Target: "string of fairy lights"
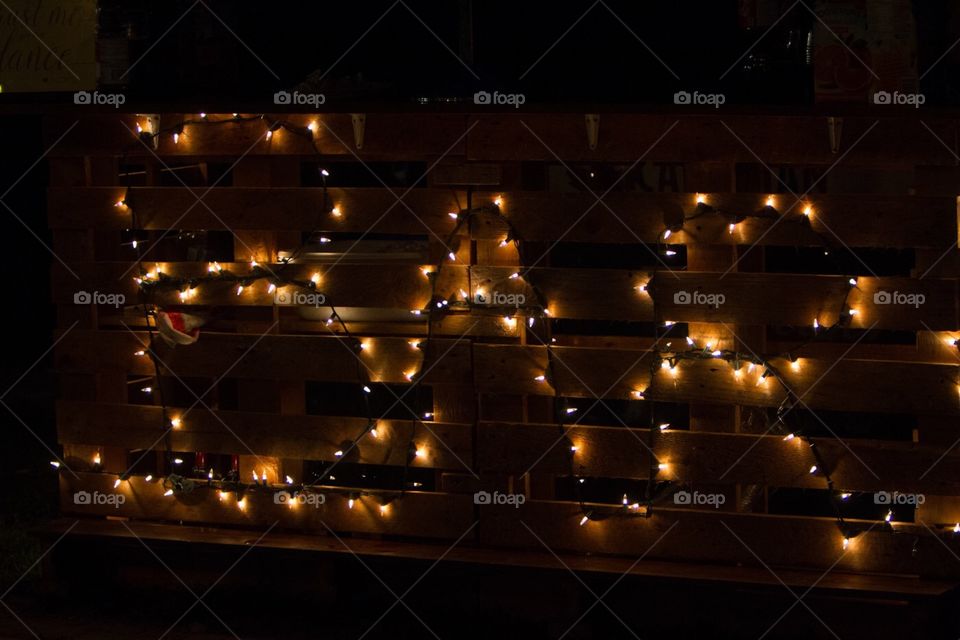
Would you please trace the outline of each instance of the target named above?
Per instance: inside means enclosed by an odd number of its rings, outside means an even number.
[[[850,305],[850,293],[857,288],[857,277],[851,276],[832,324],[822,325],[820,315],[813,319],[813,336],[784,354],[768,357],[709,344],[701,345],[688,335],[677,349],[667,339],[675,322],[661,319],[656,299],[660,271],[656,267],[648,281],[636,287],[639,294],[650,296],[656,330],[647,387],[633,392],[634,400],[651,400],[657,397],[658,380],[677,375],[682,362],[725,361],[738,381],[755,374],[757,387],[766,387],[771,379],[785,392],[772,421],[767,415],[767,433],[778,432],[785,440],[806,443],[813,459],[808,473],[824,480],[835,510],[837,526],[843,535],[843,546],[866,529],[853,526],[845,519],[844,506],[854,493],[838,490],[813,435],[787,425],[787,419],[802,402],[774,360],[781,360],[795,372],[801,367],[798,355],[806,346],[846,327],[858,311]],[[157,306],[154,300],[158,293],[176,291],[180,301],[188,305],[201,287],[230,286],[238,297],[259,283],[266,283],[267,294],[286,287],[322,295],[323,274],[318,270],[309,278],[289,276],[291,269],[303,273],[298,257],[327,220],[345,215],[329,198],[326,185],[327,169],[320,169],[323,187],[323,203],[318,214],[317,229],[295,250],[271,265],[252,260],[246,273],[235,273],[216,262],[209,263],[206,274],[193,277],[175,277],[144,266],[143,243],[137,240],[136,189],[127,185],[126,194],[115,206],[129,211],[139,274],[136,278],[149,336],[149,348],[136,353],[152,357],[170,468],[184,463],[170,450],[170,433],[181,426],[182,417],[171,417],[160,384],[162,364],[154,350]],[[365,495],[376,495],[384,514],[390,503],[407,492],[409,464],[427,455],[424,447],[416,444],[417,426],[434,415],[413,413],[401,486],[390,490],[345,488],[321,484],[336,464],[368,437],[378,438],[377,420],[373,415],[370,400],[372,379],[360,356],[368,343],[352,334],[325,294],[323,298],[331,313],[324,324],[335,325],[357,357],[357,378],[366,417],[365,426],[356,437],[334,453],[334,459],[310,483],[285,476],[283,482],[270,483],[266,469],[260,477],[254,469],[251,482],[243,482],[235,468],[223,476],[210,469],[204,479],[169,473],[161,481],[168,497],[204,488],[217,492],[221,502],[234,501],[244,511],[248,492],[264,491],[287,495],[286,503],[295,507],[298,498],[322,491],[346,494],[349,509]],[[422,373],[427,371],[436,321],[448,314],[462,312],[505,313],[504,322],[512,329],[522,317],[532,329],[537,322],[551,319],[549,302],[536,282],[536,270],[522,268],[505,279],[520,280],[533,295],[533,304],[512,304],[503,307],[475,302],[500,283],[472,283],[472,269],[467,267],[468,288],[444,297],[437,290],[444,265],[456,262],[455,240],[476,218],[493,216],[506,232],[498,246],[514,245],[521,265],[531,263],[524,254],[526,246],[517,228],[504,212],[502,196],[476,207],[468,190],[466,207],[448,214],[456,223],[442,244],[449,252],[434,265],[421,268],[431,287],[427,305],[409,312],[427,322],[426,337],[410,341],[411,347],[422,351],[419,367],[403,374],[419,395]],[[621,505],[587,504],[580,489],[589,471],[578,461],[578,449],[566,420],[578,411],[563,399],[557,373],[556,339],[542,340],[536,332],[531,332],[546,350],[546,368],[533,379],[552,388],[554,413],[581,513],[580,525],[613,517],[649,516],[655,503],[668,498],[683,486],[679,481],[659,479],[672,466],[655,455],[657,435],[671,428],[669,423],[658,423],[654,403],[649,412],[648,446],[650,457],[647,487],[642,498],[634,499],[624,493]],[[782,218],[771,195],[757,211],[745,213],[732,212],[710,205],[706,195],[696,194],[694,210],[679,221],[667,224],[656,240],[658,252],[669,257],[677,253],[667,245],[668,238],[685,230],[684,224],[711,215],[726,220],[730,235],[746,219],[773,220],[796,224],[819,237],[826,255],[831,255],[828,239],[811,228],[812,205],[806,204],[796,218]],[[184,138],[186,128],[264,121],[263,139],[269,141],[280,129],[309,141],[316,155],[323,159],[315,140],[316,122],[304,126],[284,120],[270,120],[264,115],[212,119],[202,113],[199,119],[186,119],[162,130],[147,131],[137,126],[143,144],[169,134],[176,145]],[[117,476],[115,487],[130,478],[129,470]],[[890,531],[893,514],[890,510],[884,519]],[[98,453],[94,461],[96,469],[101,463]],[[960,339],[951,341],[960,351]],[[960,523],[951,530],[960,534]]]

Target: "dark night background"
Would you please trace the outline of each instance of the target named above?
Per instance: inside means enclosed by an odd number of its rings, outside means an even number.
[[[126,94],[126,109],[259,112],[272,109],[272,92],[300,87],[326,94],[328,111],[472,110],[475,90],[525,93],[525,111],[671,110],[674,91],[694,88],[725,93],[729,109],[787,111],[865,110],[868,104],[822,105],[815,101],[810,53],[802,44],[817,20],[799,3],[771,30],[744,25],[735,1],[651,2],[608,0],[604,3],[488,0],[319,2],[307,0],[273,0],[267,3],[207,1],[235,36],[203,5],[190,1],[100,0],[100,34],[128,40],[128,58],[111,61],[119,69],[153,48],[120,83],[101,88]],[[56,321],[48,283],[52,257],[36,237],[48,244],[45,195],[47,175],[40,125],[43,114],[71,111],[71,94],[4,94],[0,94],[0,196],[0,237],[4,238],[8,303],[2,316],[4,347],[0,362],[0,398],[25,424],[0,405],[0,518],[0,594],[31,564],[43,547],[28,535],[29,529],[56,515],[56,481],[45,446],[58,450],[53,413],[57,389],[48,350]],[[233,607],[266,637],[317,637],[278,630],[286,625],[299,627],[312,616],[281,594],[260,592],[257,583],[259,573],[305,572],[303,582],[290,587],[292,594],[324,589],[322,572],[331,571],[348,587],[341,603],[346,614],[370,619],[315,621],[319,632],[365,627],[394,600],[350,557],[332,567],[313,565],[294,553],[264,552],[238,572],[245,591],[211,597],[214,609]],[[451,594],[436,600],[455,581],[484,591],[504,582],[515,585],[502,596],[522,598],[539,588],[560,607],[583,606],[570,576],[493,567],[474,568],[468,577],[457,567],[440,566],[410,596],[411,607],[433,623],[453,611],[472,610],[469,633],[481,633],[487,616],[497,616],[503,602],[467,602]],[[914,1],[919,71],[936,64],[920,83],[928,108],[950,110],[960,104],[960,46],[937,62],[960,35],[960,8],[946,0]],[[133,628],[141,618],[171,619],[194,601],[186,592],[157,599],[108,592],[109,577],[97,574],[111,548],[87,546],[74,567],[90,582],[79,582],[80,589],[97,593],[97,615],[117,615]],[[630,611],[634,598],[677,612],[676,601],[699,602],[715,617],[733,616],[713,594],[666,583],[657,589],[619,587],[606,601],[617,611]],[[378,574],[395,576],[394,590],[400,595],[429,565],[379,560],[372,564]],[[374,637],[427,637],[427,631],[398,606]],[[97,627],[59,593],[44,593],[87,638],[96,637]],[[220,637],[220,626],[197,608],[182,628],[199,637]],[[430,31],[460,56],[463,50],[466,10],[472,5],[473,50],[463,55],[475,78]],[[553,633],[551,621],[516,621],[517,638]],[[600,606],[591,613],[605,637],[619,637],[623,630]],[[732,596],[783,609],[792,599],[743,591]],[[31,573],[9,598],[26,612],[39,606],[17,597],[39,587]],[[228,567],[238,555],[234,551],[202,551],[214,566]],[[0,639],[24,631],[0,609]],[[276,612],[257,621],[256,608],[243,612],[245,597]],[[449,618],[442,637],[455,637],[463,622]],[[536,65],[538,58],[590,8],[585,17]],[[755,42],[757,46],[721,80],[717,79]],[[187,566],[191,557],[169,557],[171,563]],[[613,580],[590,585],[599,595]],[[387,15],[357,42],[383,12]]]

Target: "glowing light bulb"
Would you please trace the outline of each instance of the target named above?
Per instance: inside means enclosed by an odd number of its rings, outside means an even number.
[[[539,375],[535,377],[534,376],[534,380],[538,382],[544,382],[546,378],[545,379],[545,375]]]
[[[658,465],[658,469],[662,471],[666,470],[670,467],[668,463],[659,463]]]
[[[858,310],[854,309],[850,309],[849,308],[848,313],[850,316],[854,316],[858,314]]]
[[[349,509],[353,509],[355,502],[356,501],[352,498],[348,499],[348,507]]]
[[[427,457],[426,456],[426,449],[421,447],[418,447],[415,451],[415,456],[421,458]]]
[[[672,232],[670,229],[668,229],[664,232],[663,236],[664,240],[668,239],[671,236]]]
[[[574,445],[571,445],[570,447],[570,451],[576,453],[578,450],[578,446]]]
[[[773,196],[768,196],[766,200],[765,201],[765,206],[772,208],[776,207],[775,206],[775,200]]]
[[[236,295],[241,295],[244,289],[244,286],[239,284],[236,290]]]
[[[285,475],[285,481],[288,485],[294,483],[294,481],[292,477],[288,475]]]
[[[493,203],[494,201],[495,206],[499,207],[502,206],[503,202],[503,198],[502,196],[498,196],[494,199]]]
[[[140,349],[142,350],[135,351],[134,354],[136,356],[140,357],[144,356],[146,352],[145,351],[145,350]]]
[[[144,477],[144,481],[148,483],[152,481],[153,479],[153,478],[152,474],[149,474]]]
[[[733,233],[735,229],[735,223],[730,223],[728,226],[728,230],[729,234],[733,234]]]
[[[275,283],[270,283],[268,286],[267,290],[268,294],[271,294],[275,292],[277,287]]]
[[[114,206],[119,208],[121,207],[125,207],[126,203],[124,199],[119,199],[114,205]]]
[[[809,472],[811,475],[816,473],[818,469],[817,465],[812,465],[809,470]]]
[[[311,276],[311,282],[315,285],[319,285],[319,284],[321,280],[321,276],[319,272],[314,272]]]
[[[338,450],[334,452],[334,456],[338,458],[342,457],[344,454],[345,453],[341,450]]]
[[[570,415],[571,414],[575,413],[579,410],[578,409],[574,407],[570,407],[565,409],[566,414]]]
[[[312,133],[316,133],[318,126],[316,121],[312,121],[307,125],[307,129]]]
[[[163,495],[166,497],[172,496],[174,492],[173,489],[169,489],[165,491]]]
[[[535,320],[533,317],[529,317],[528,320],[527,325],[528,323],[528,327],[533,327]]]
[[[331,215],[335,217],[340,217],[342,216],[342,212],[340,208],[338,206],[334,206],[331,210]]]
[[[60,462],[56,461],[50,461],[50,465],[54,468],[58,468],[61,466]]]
[[[789,441],[794,439],[796,434],[790,433],[783,438],[784,441]]]
[[[428,267],[421,267],[421,271],[424,276],[427,277],[432,273],[432,270]]]
[[[852,494],[848,492],[843,492],[845,493],[841,493],[841,498],[842,500],[846,500],[850,498]]]
[[[644,283],[643,285],[639,285],[635,287],[635,290],[642,293],[646,293],[647,291],[647,287]]]
[[[857,278],[851,278],[847,281],[850,285],[851,286],[856,286],[857,284]]]
[[[800,364],[799,359],[791,362],[791,369],[794,371],[799,371],[800,369]]]
[[[412,314],[418,316],[422,313],[420,309],[413,309],[409,312]]]
[[[152,388],[151,386],[147,386],[142,388],[141,387],[141,392],[149,394],[152,393]]]
[[[367,341],[363,341],[365,342],[361,342],[359,346],[361,350],[368,350],[371,344]]]
[[[172,428],[176,429],[181,427],[182,423],[181,419],[179,417],[171,419],[171,424]]]
[[[218,497],[220,501],[223,501],[229,498],[229,493],[222,490],[218,490]]]
[[[639,390],[636,390],[632,391],[632,396],[637,399],[643,399],[644,397],[644,392]]]
[[[455,220],[459,218],[459,213],[455,212],[448,212],[447,216],[448,215],[451,218]]]
[[[424,418],[427,419],[433,419],[434,415],[434,413],[432,412],[425,412],[424,414]]]
[[[579,524],[579,526],[583,526],[584,525],[588,522],[589,518],[587,515],[584,515],[580,521]]]
[[[817,318],[815,318],[813,322],[813,327],[815,330],[819,329],[820,325]]]
[[[365,393],[371,393],[371,390],[369,386],[365,385],[362,388]]]
[[[252,472],[252,477],[254,485],[255,484],[259,482],[259,478],[257,473],[254,469]]]
[[[676,324],[675,321],[671,321],[667,320],[663,322],[664,327],[670,327]]]
[[[960,523],[957,523],[953,528],[953,532],[956,533],[960,533]]]
[[[114,488],[116,488],[120,486],[121,482],[122,482],[120,478],[119,478],[117,479],[116,479],[113,485]]]
[[[850,542],[849,538],[845,537],[844,536],[843,543],[843,548],[846,549],[848,548]]]
[[[447,256],[450,259],[448,260],[454,261],[456,260],[456,256],[454,252],[452,251],[450,251]]]
[[[509,279],[517,279],[520,277],[519,274],[520,273],[514,272],[509,277]]]
[[[885,519],[886,522],[891,522],[893,515],[892,510],[888,510],[888,511],[884,519]]]
[[[658,426],[660,431],[664,431],[666,430],[670,427],[670,423],[662,423]]]
[[[405,379],[408,381],[412,381],[414,377],[416,372],[414,371],[408,371],[403,374]]]
[[[501,248],[506,247],[509,243],[507,239],[506,238],[500,241],[498,246]]]
[[[711,352],[711,355],[714,357],[721,357],[722,355],[722,351],[718,350],[715,350]]]
[[[622,503],[625,507],[629,503],[627,494],[623,494],[622,501]]]
[[[273,131],[268,130],[265,134],[265,138],[267,141],[271,140],[273,135]]]
[[[803,215],[809,218],[812,215],[813,211],[812,207],[810,205],[806,205],[803,209],[802,211]]]
[[[174,132],[173,137],[174,144],[178,144],[179,143],[180,135],[179,133],[175,133]]]
[[[379,508],[381,515],[384,515],[387,511],[389,506],[385,504],[381,504]]]
[[[246,497],[244,497],[237,501],[237,506],[239,510],[244,511],[246,510],[247,503],[246,502]]]
[[[376,428],[372,428],[370,431],[370,433],[371,437],[376,438],[378,437],[378,431]]]
[[[700,205],[701,204],[705,204],[706,202],[706,196],[700,193],[697,193],[695,198],[696,204]]]

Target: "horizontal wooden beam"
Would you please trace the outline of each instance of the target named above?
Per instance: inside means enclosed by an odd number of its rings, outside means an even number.
[[[533,268],[512,279],[519,268],[445,265],[436,278],[436,294],[453,301],[461,300],[461,290],[472,298],[480,288],[494,304],[460,307],[455,313],[471,312],[480,315],[539,315],[542,302],[552,318],[653,321],[655,305],[661,320],[755,325],[811,326],[815,317],[821,326],[832,326],[842,315],[851,329],[958,330],[958,279],[860,277],[852,288],[848,276],[660,271],[652,282],[650,272],[613,269]],[[265,274],[307,280],[319,273],[318,290],[324,294],[309,311],[320,321],[329,317],[329,304],[339,307],[391,308],[406,311],[428,307],[432,286],[418,264],[350,265],[265,264]],[[69,305],[78,291],[122,294],[129,305],[140,300],[133,268],[125,263],[87,263],[74,266],[79,281],[63,268],[54,268],[53,295],[55,302]],[[268,289],[269,279],[250,284],[238,296],[237,281],[226,276],[223,281],[201,283],[195,296],[183,301],[175,289],[152,291],[147,301],[159,305],[274,306],[277,296]],[[150,263],[144,267],[183,281],[208,275],[206,263]],[[252,273],[248,263],[223,263],[225,271],[240,276]],[[646,293],[636,291],[641,284],[649,287]],[[857,314],[847,317],[847,307]]]
[[[382,159],[432,159],[442,155],[461,156],[477,161],[538,161],[633,162],[640,158],[648,162],[764,162],[770,164],[835,164],[838,156],[831,148],[826,116],[700,114],[692,115],[679,111],[674,114],[615,113],[602,114],[597,148],[589,148],[582,114],[367,114],[363,150],[355,149],[350,114],[274,114],[262,120],[232,122],[230,114],[209,114],[207,119],[225,121],[216,126],[188,125],[176,145],[171,130],[161,138],[156,152],[162,157],[268,155],[315,156],[314,144],[321,155],[351,159],[355,152],[366,161]],[[955,120],[941,117],[912,118],[894,114],[882,117],[853,116],[844,118],[840,148],[846,166],[955,165],[955,158],[941,142],[956,137]],[[87,116],[50,150],[52,156],[117,155],[124,151],[129,159],[153,156],[137,139],[135,128],[143,120],[132,114]],[[44,129],[48,147],[77,121],[72,115],[47,116]],[[282,130],[266,139],[269,123],[280,118],[302,132],[314,121],[317,129],[311,139]],[[172,128],[185,119],[185,114],[161,114],[161,128]],[[188,114],[186,119],[199,119],[199,114]]]
[[[715,433],[671,429],[655,433],[651,442],[649,429],[568,425],[566,431],[569,441],[578,448],[572,458],[579,475],[599,477],[649,478],[651,443],[657,460],[669,466],[657,476],[693,486],[710,486],[757,483],[780,487],[822,489],[826,486],[822,475],[810,475],[809,468],[818,462],[800,437],[784,442],[783,436]],[[947,451],[947,447],[923,447],[910,443],[868,440],[839,440],[829,436],[815,439],[825,470],[830,473],[838,490],[861,491],[893,491],[951,495],[960,493],[959,453]],[[477,440],[477,465],[482,471],[515,474],[530,472],[569,475],[571,468],[569,445],[557,425],[481,422]],[[734,493],[727,491],[728,504],[734,504]]]
[[[461,190],[415,189],[395,194],[383,188],[330,188],[326,206],[337,206],[344,215],[337,218],[325,215],[322,188],[260,188],[222,187],[189,189],[177,187],[61,187],[48,190],[49,223],[53,229],[125,229],[131,227],[131,210],[136,214],[136,227],[149,230],[206,229],[315,231],[447,236],[456,224],[447,214],[467,207],[467,193]],[[670,237],[670,244],[703,245],[822,246],[825,238],[830,246],[873,247],[910,247],[946,250],[957,238],[957,199],[937,197],[817,194],[798,202],[788,194],[774,197],[780,218],[747,218],[730,233],[727,227],[734,216],[754,214],[764,208],[768,194],[706,193],[707,202],[718,211],[692,220]],[[473,194],[474,206],[487,205],[500,196],[503,213],[523,240],[605,243],[656,243],[667,227],[665,220],[696,211],[695,193],[611,192],[600,202],[588,193],[555,193],[539,191],[481,191]],[[475,217],[471,229],[474,239],[500,239],[506,236],[508,227],[500,217],[491,213]],[[124,196],[130,208],[114,206]],[[802,212],[810,206],[809,226]]]
[[[180,421],[176,429],[164,423],[162,409],[156,406],[130,405],[61,401],[57,408],[58,442],[65,444],[111,445],[128,449],[149,449],[162,445],[176,451],[199,451],[228,454],[269,456],[290,459],[334,461],[337,450],[349,450],[343,461],[355,463],[467,471],[472,449],[470,425],[431,422],[414,428],[410,420],[376,420],[376,437],[366,432],[366,418],[305,415],[281,415],[253,412],[209,410],[200,405],[187,412],[186,408],[170,407],[167,415]],[[410,442],[424,453],[412,459],[408,457]],[[351,450],[349,443],[363,436]],[[160,435],[169,430],[169,435],[161,440]]]
[[[550,549],[557,553],[569,551],[592,554],[612,554],[663,560],[676,560],[748,566],[836,569],[840,571],[878,572],[946,578],[960,578],[960,564],[954,556],[960,548],[960,540],[941,529],[938,541],[922,525],[896,524],[891,528],[883,523],[867,523],[848,521],[849,525],[873,529],[852,539],[846,552],[843,547],[844,536],[833,519],[825,518],[747,514],[708,510],[655,507],[651,517],[609,518],[578,525],[584,515],[580,505],[566,502],[529,501],[520,510],[507,506],[486,506],[481,508],[477,536],[477,543],[505,548]]]
[[[760,369],[735,376],[731,364],[713,359],[681,361],[673,371],[657,367],[658,355],[645,351],[567,347],[556,347],[553,385],[537,378],[546,374],[546,347],[482,344],[438,339],[432,342],[424,381],[429,384],[474,384],[479,392],[551,396],[555,389],[565,396],[632,399],[637,391],[646,391],[647,398],[671,402],[698,402],[778,407],[786,393],[771,377],[759,383]],[[959,415],[957,366],[849,360],[825,361],[801,358],[795,371],[784,358],[771,361],[806,408],[848,411]],[[179,376],[254,378],[357,382],[357,360],[348,343],[340,338],[317,336],[238,335],[207,332],[192,346],[169,349],[159,344],[157,350],[164,365]],[[126,331],[72,331],[56,346],[56,366],[61,373],[123,372],[151,376],[154,367],[148,358],[134,355],[148,342],[145,334]],[[406,383],[405,373],[416,370],[421,353],[402,338],[369,338],[370,347],[360,355],[374,382]]]
[[[780,590],[785,585],[812,589],[812,593],[857,594],[869,596],[918,599],[939,597],[955,587],[955,581],[921,580],[904,576],[861,575],[842,572],[802,571],[790,569],[778,570],[775,577],[766,568],[741,567],[646,560],[639,564],[629,558],[605,557],[564,554],[558,559],[546,550],[527,552],[459,546],[402,541],[352,539],[347,542],[329,537],[277,531],[276,529],[259,539],[257,546],[265,548],[336,554],[355,554],[361,557],[383,557],[489,565],[517,566],[565,572],[567,567],[581,574],[599,574],[628,575],[635,578],[667,579],[714,585],[719,583],[746,584]],[[84,519],[79,521],[62,519],[44,528],[52,534],[61,536],[69,527],[71,535],[120,540],[141,540],[194,545],[247,546],[250,542],[249,531],[143,522],[118,523],[114,520]]]
[[[471,495],[411,492],[393,501],[382,514],[376,496],[359,497],[352,509],[347,505],[348,495],[328,491],[322,504],[292,507],[276,503],[271,487],[245,493],[244,509],[238,508],[234,494],[221,501],[216,491],[199,488],[188,494],[163,496],[163,484],[134,477],[114,489],[115,475],[80,473],[76,478],[65,472],[59,477],[62,512],[79,516],[121,517],[159,521],[176,521],[262,529],[275,524],[279,530],[356,532],[454,540],[463,535],[478,546],[490,548],[580,553],[749,566],[891,573],[946,578],[960,578],[960,565],[953,556],[960,548],[960,539],[943,531],[937,541],[920,525],[894,522],[895,536],[886,523],[847,521],[849,525],[871,530],[854,537],[844,553],[843,536],[834,520],[826,518],[758,515],[706,510],[655,507],[651,516],[611,517],[580,524],[585,508],[596,517],[610,513],[626,513],[611,505],[605,512],[600,505],[530,500],[519,506],[475,505]],[[92,495],[89,502],[73,497],[82,490]],[[93,491],[108,498],[93,498]]]
[[[133,476],[114,489],[116,474],[80,473],[75,477],[67,471],[60,475],[61,511],[69,514],[199,523],[204,522],[228,526],[264,527],[276,524],[277,528],[324,533],[330,531],[399,535],[420,538],[455,539],[468,532],[474,520],[472,502],[462,496],[437,493],[406,491],[402,498],[393,500],[381,511],[382,497],[371,495],[355,496],[353,508],[349,507],[350,492],[334,487],[317,494],[325,497],[312,503],[300,504],[295,501],[278,501],[275,497],[283,488],[260,487],[245,492],[241,509],[234,492],[221,500],[216,490],[205,488],[201,483],[193,492],[166,496],[162,481],[145,482],[142,476]],[[93,497],[94,492],[106,496],[123,496],[122,500],[99,503]],[[86,491],[92,496],[89,504],[75,498],[75,492]]]

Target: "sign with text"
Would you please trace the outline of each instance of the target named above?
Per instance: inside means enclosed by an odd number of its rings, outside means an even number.
[[[6,0],[0,8],[0,91],[12,92],[74,91],[78,89],[91,88],[96,85],[96,70],[95,47],[97,25],[96,0]]]

